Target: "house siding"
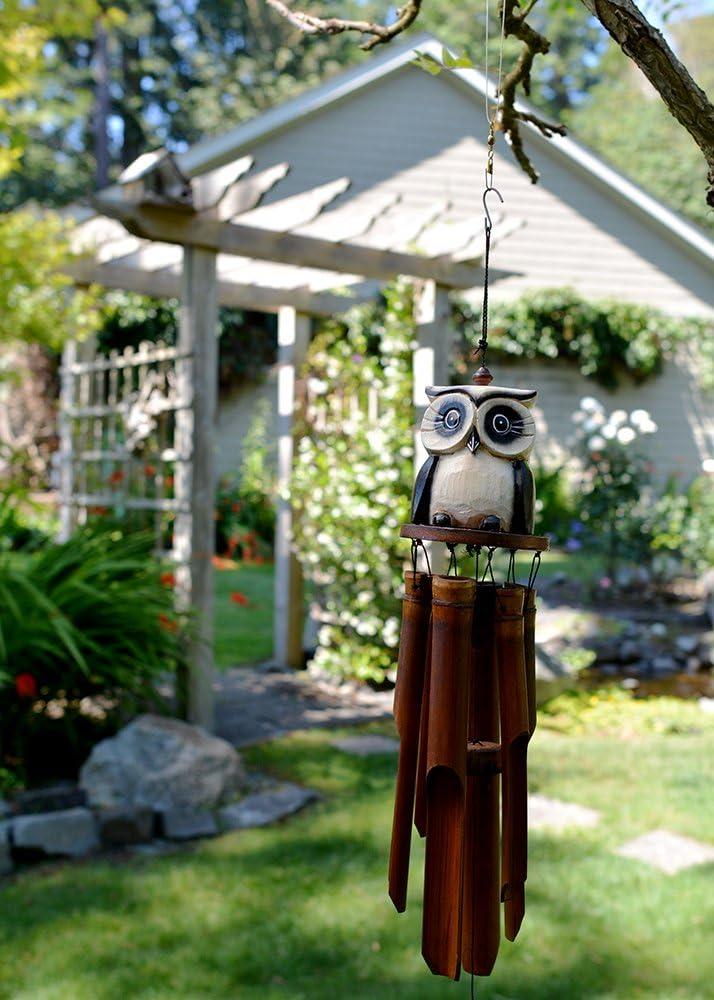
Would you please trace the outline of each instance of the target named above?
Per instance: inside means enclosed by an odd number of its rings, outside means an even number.
[[[714,273],[675,238],[621,200],[589,173],[558,155],[551,143],[530,134],[525,138],[542,180],[534,186],[516,164],[502,139],[495,160],[495,180],[505,199],[505,212],[526,224],[500,244],[494,254],[495,268],[516,273],[494,285],[494,296],[515,297],[528,287],[570,285],[589,297],[607,296],[648,303],[676,314],[714,315]],[[423,205],[444,198],[452,199],[459,213],[481,213],[482,182],[485,157],[485,117],[473,93],[464,93],[461,82],[442,76],[435,78],[415,68],[408,66],[250,148],[260,168],[284,161],[291,163],[291,172],[280,186],[280,198],[344,175],[354,181],[341,203],[367,190],[397,191],[408,204]]]

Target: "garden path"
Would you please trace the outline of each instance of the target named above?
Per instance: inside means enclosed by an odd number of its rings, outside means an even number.
[[[216,734],[239,748],[270,740],[294,731],[318,727],[345,726],[381,719],[391,718],[393,695],[392,691],[378,692],[349,684],[333,685],[317,680],[305,672],[288,671],[259,666],[254,668],[244,667],[222,671],[215,683],[216,705]]]

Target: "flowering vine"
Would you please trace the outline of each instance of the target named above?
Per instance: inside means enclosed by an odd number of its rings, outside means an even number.
[[[413,298],[410,284],[401,280],[385,290],[383,303],[356,307],[339,322],[329,321],[313,342],[304,369],[308,399],[303,413],[302,437],[297,452],[291,494],[296,516],[295,546],[305,574],[320,604],[322,625],[314,663],[336,675],[380,681],[395,663],[399,634],[399,593],[405,549],[398,536],[399,525],[408,520],[413,471],[411,351],[414,339]]]

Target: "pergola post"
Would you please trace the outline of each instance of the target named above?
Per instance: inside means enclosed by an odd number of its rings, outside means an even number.
[[[176,447],[178,455],[175,479],[175,495],[180,505],[174,532],[174,549],[178,564],[177,577],[179,600],[193,615],[186,694],[188,719],[211,731],[214,723],[213,669],[213,580],[215,481],[215,429],[217,402],[218,364],[217,324],[218,316],[216,252],[194,247],[185,247],[183,251],[182,287],[178,344],[181,357],[177,363],[178,393],[182,406],[176,414]]]
[[[450,316],[449,290],[432,279],[418,283],[415,297],[416,347],[413,353],[412,365],[413,377],[413,402],[415,409],[414,450],[415,477],[427,456],[422,444],[419,430],[425,409],[429,402],[424,389],[429,385],[446,385],[450,382],[453,344],[453,329]],[[441,555],[437,555],[438,550],[427,543],[433,572],[443,571]]]
[[[299,313],[293,307],[283,306],[278,313],[278,356],[277,501],[274,559],[275,566],[274,635],[273,657],[277,664],[300,668],[303,662],[302,638],[304,618],[302,576],[300,566],[292,547],[293,517],[289,491],[293,464],[294,440],[295,382],[297,369],[306,355],[311,335],[311,320],[309,316]]]
[[[77,341],[69,340],[64,344],[60,374],[61,381],[59,417],[59,443],[58,460],[60,509],[60,524],[57,540],[63,542],[68,540],[75,525],[75,509],[72,504],[73,484],[74,477],[73,470],[72,424],[68,412],[74,404],[73,393],[74,382],[72,368],[77,359]]]

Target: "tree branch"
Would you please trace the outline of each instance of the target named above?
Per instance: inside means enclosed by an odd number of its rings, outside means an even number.
[[[659,94],[671,114],[689,133],[703,153],[708,165],[708,180],[707,203],[714,208],[714,106],[674,53],[660,32],[650,24],[632,0],[580,0],[584,5],[601,23],[624,52],[642,71]]]
[[[274,9],[291,24],[303,33],[311,35],[334,35],[349,31],[373,36],[360,47],[369,50],[380,44],[386,43],[409,27],[417,18],[421,10],[422,0],[406,0],[405,4],[397,10],[397,19],[388,25],[362,20],[351,20],[335,17],[326,18],[301,11],[294,10],[281,0],[266,0],[267,4]]]
[[[673,116],[689,133],[704,154],[708,167],[707,203],[714,208],[714,106],[674,53],[660,32],[650,24],[632,0],[581,0],[586,9],[600,22],[628,57],[641,69]],[[566,134],[564,126],[547,122],[534,113],[516,108],[517,91],[520,86],[526,95],[530,94],[532,64],[536,55],[547,53],[551,44],[526,21],[537,0],[509,0],[500,0],[505,6],[505,34],[518,38],[524,44],[516,64],[503,81],[497,126],[509,140],[518,163],[534,183],[538,180],[538,173],[525,151],[519,129],[520,122],[532,123],[547,137]],[[311,35],[331,35],[352,31],[371,36],[361,47],[368,50],[390,41],[409,27],[419,16],[424,0],[408,0],[398,9],[396,20],[388,25],[370,21],[350,20],[337,17],[326,18],[293,9],[283,0],[264,0],[267,4],[303,33]]]
[[[535,125],[545,137],[550,138],[555,134],[566,135],[565,126],[547,122],[534,113],[516,108],[517,88],[521,86],[526,96],[530,95],[532,66],[536,55],[548,53],[550,42],[527,23],[526,19],[537,0],[532,0],[521,12],[518,0],[501,0],[505,7],[504,30],[506,36],[514,36],[524,44],[514,68],[505,76],[501,89],[502,102],[500,107],[498,125],[509,140],[516,160],[534,184],[540,176],[525,150],[520,133],[519,122],[528,122]]]

